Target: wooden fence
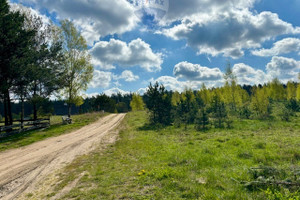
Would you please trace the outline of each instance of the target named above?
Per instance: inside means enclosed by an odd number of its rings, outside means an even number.
[[[27,131],[39,129],[44,128],[46,128],[50,126],[50,118],[46,118],[48,119],[39,119],[35,121],[33,120],[24,120],[23,123],[19,120],[15,121],[18,122],[20,123],[9,126],[0,126],[0,139],[3,138],[9,137],[9,136],[13,135]],[[1,121],[0,123],[2,123]]]

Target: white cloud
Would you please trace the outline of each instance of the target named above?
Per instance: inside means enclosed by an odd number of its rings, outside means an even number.
[[[107,72],[96,70],[94,70],[94,74],[93,79],[90,84],[89,86],[92,88],[108,88],[110,85],[112,78],[112,74],[111,72]]]
[[[156,81],[157,82],[164,85],[167,90],[169,90],[181,92],[185,90],[186,89],[198,90],[200,89],[202,84],[205,83],[206,86],[209,87],[218,87],[223,85],[223,79],[214,81],[181,81],[174,77],[168,76],[162,76],[158,78],[150,80],[150,81],[153,85]]]
[[[95,44],[95,45],[90,51],[93,58],[92,60],[94,64],[102,69],[111,69],[115,68],[115,64],[124,67],[128,67],[139,66],[145,69],[150,72],[159,71],[161,70],[161,64],[163,63],[162,58],[162,53],[154,53],[149,45],[139,38],[134,40],[127,44],[123,41],[112,39],[109,42],[105,41],[101,41]]]
[[[138,90],[137,90],[136,94],[137,93],[141,95],[143,95],[147,92],[147,88],[141,88]]]
[[[176,77],[181,78],[185,78],[186,80],[201,81],[214,81],[222,79],[223,74],[220,70],[219,68],[212,68],[204,67],[198,64],[195,64],[189,63],[185,61],[186,62],[181,62],[175,65],[174,70],[173,72]]]
[[[130,3],[125,0],[53,0],[20,0],[20,2],[33,4],[37,9],[42,10],[47,9],[51,13],[55,13],[58,17],[58,19],[71,19],[82,31],[82,35],[87,39],[89,44],[92,45],[94,41],[98,41],[101,36],[105,36],[111,34],[121,34],[127,31],[131,30],[137,25],[138,19],[134,13],[134,9]]]
[[[255,69],[250,66],[243,63],[237,63],[239,64],[235,64],[232,69],[233,73],[235,74],[237,78],[238,84],[243,85],[243,84],[248,85],[254,85],[266,83],[271,80],[271,76],[265,73],[264,71]]]
[[[182,81],[179,81],[177,78],[169,76],[162,76],[158,78],[154,80],[155,79],[153,79],[149,81],[153,84],[157,82],[164,85],[167,90],[178,91],[183,91],[186,86],[187,88],[187,86],[186,82]]]
[[[110,88],[112,89],[105,90],[104,93],[105,94],[108,96],[113,96],[111,95],[121,93],[123,95],[129,94],[130,92],[122,90],[123,89],[115,88]]]
[[[296,38],[285,38],[285,39],[275,42],[272,48],[268,49],[264,49],[254,50],[252,52],[253,55],[264,57],[275,56],[285,54],[292,52],[300,51],[300,39]]]
[[[170,0],[169,9],[168,13],[165,20],[168,22],[172,22],[177,20],[181,20],[183,18],[189,17],[193,15],[201,13],[204,14],[209,15],[213,15],[217,13],[222,13],[227,12],[234,9],[241,9],[248,8],[252,7],[256,0],[183,0]]]
[[[221,54],[228,57],[238,58],[244,55],[244,49],[255,48],[261,47],[261,43],[265,41],[273,38],[279,35],[300,33],[300,27],[295,28],[290,24],[279,19],[277,14],[269,12],[263,12],[259,14],[254,14],[246,9],[242,10],[237,10],[211,15],[196,15],[183,19],[180,24],[168,29],[164,29],[162,33],[176,40],[186,39],[188,45],[198,50],[198,54],[208,54],[214,56]]]
[[[131,82],[135,81],[139,79],[139,76],[133,74],[133,72],[128,70],[125,70],[125,72],[124,70],[120,76],[116,76],[113,78],[117,80],[121,79],[125,80],[127,82]]]
[[[297,81],[297,77],[299,72],[300,72],[300,61],[297,61],[291,58],[282,57],[274,56],[271,61],[271,62],[268,63],[266,67],[267,73],[273,77],[274,78],[279,78],[282,82],[286,82],[290,80],[295,81]]]

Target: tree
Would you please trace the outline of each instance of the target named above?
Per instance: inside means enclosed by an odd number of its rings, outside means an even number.
[[[145,95],[147,100],[146,105],[149,110],[150,114],[150,119],[151,123],[155,124],[160,123],[158,124],[169,125],[171,122],[171,112],[172,108],[171,99],[171,94],[166,91],[164,86],[163,85],[159,85],[157,81],[153,86],[152,86],[151,82],[150,84],[147,91]]]
[[[118,113],[127,113],[128,112],[128,108],[125,102],[120,102],[116,104],[116,109]]]
[[[209,118],[208,113],[206,109],[207,108],[202,108],[198,110],[195,120],[195,126],[196,130],[200,131],[201,129],[202,131],[207,129],[207,125],[209,125]]]
[[[87,89],[88,83],[92,80],[93,74],[93,67],[90,61],[90,57],[88,53],[87,44],[84,38],[81,36],[79,31],[77,30],[72,22],[64,19],[61,23],[61,27],[63,47],[65,55],[64,69],[65,71],[65,87],[62,93],[65,98],[68,105],[68,116],[71,117],[71,105],[74,104],[77,106],[81,105],[84,102],[80,94]]]
[[[210,109],[213,117],[215,120],[215,127],[219,128],[223,128],[226,121],[227,116],[227,112],[225,104],[221,99],[219,94],[215,94],[212,99],[211,105]]]
[[[130,103],[130,107],[132,108],[132,111],[141,111],[145,109],[145,105],[141,96],[137,94],[133,94],[132,99]]]
[[[13,122],[11,107],[11,101],[10,94],[12,91],[12,87],[20,83],[24,84],[24,62],[27,63],[28,53],[32,45],[33,39],[36,33],[34,30],[29,30],[25,28],[25,16],[18,11],[14,12],[9,10],[9,6],[5,0],[0,0],[0,63],[0,91],[4,104],[5,125],[11,125]]]
[[[286,92],[282,84],[279,80],[280,79],[276,78],[274,79],[269,83],[267,87],[268,95],[271,99],[277,101],[281,101],[286,99]]]
[[[231,110],[235,112],[237,107],[237,96],[239,95],[235,94],[238,92],[237,79],[235,75],[232,70],[230,62],[228,62],[227,65],[226,69],[226,73],[224,74],[225,84],[224,88],[223,88],[225,91],[223,93],[225,103],[229,104],[231,109]]]
[[[298,75],[298,80],[299,80],[298,84],[297,89],[296,99],[299,101],[300,101],[300,72]]]
[[[198,94],[202,100],[205,105],[209,104],[211,101],[211,95],[209,90],[207,89],[205,84],[203,83],[201,86],[201,88],[199,92],[198,93]]]
[[[290,81],[287,83],[287,100],[297,99],[296,98],[296,91],[297,89],[294,83]]]
[[[265,119],[263,118],[269,117],[270,111],[270,103],[267,92],[267,88],[266,87],[264,88],[254,88],[254,90],[253,94],[254,94],[251,99],[251,107],[254,112],[258,118]]]
[[[186,90],[186,91],[182,93],[180,97],[180,101],[177,106],[176,109],[175,118],[176,124],[177,122],[179,126],[181,123],[185,124],[185,128],[187,129],[187,125],[193,123],[194,123],[196,114],[197,114],[197,107],[196,98],[192,90]]]
[[[32,43],[28,49],[26,59],[22,62],[24,67],[20,70],[23,74],[15,85],[15,93],[19,96],[22,103],[21,119],[23,122],[24,112],[24,100],[28,95],[28,100],[33,104],[33,114],[34,120],[37,120],[37,113],[41,105],[45,105],[45,101],[57,90],[61,89],[63,71],[62,67],[63,56],[61,43],[55,38],[57,34],[57,30],[56,26],[44,24],[43,20],[39,17],[27,10],[21,10],[25,17],[25,29],[34,31],[35,33]]]
[[[106,112],[115,113],[117,111],[116,108],[116,101],[104,94],[100,95],[99,95],[95,98],[94,105],[96,111],[100,111],[104,110]]]
[[[180,102],[181,95],[180,94],[178,91],[176,91],[172,93],[172,98],[171,103],[172,101],[172,106],[177,106]]]

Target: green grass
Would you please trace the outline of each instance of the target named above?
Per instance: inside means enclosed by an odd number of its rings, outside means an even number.
[[[265,166],[271,166],[280,169],[291,169],[300,165],[300,132],[299,117],[293,118],[291,122],[266,121],[257,121],[243,120],[234,122],[234,129],[213,129],[206,132],[196,132],[192,125],[186,130],[182,128],[167,127],[160,129],[152,129],[146,126],[146,112],[135,112],[127,115],[123,123],[124,128],[120,133],[120,141],[103,151],[96,151],[89,155],[82,156],[66,168],[59,176],[59,180],[48,194],[45,194],[45,199],[54,195],[64,187],[82,175],[76,187],[61,199],[160,199],[168,199],[172,200],[183,199],[239,199],[267,199],[266,192],[259,190],[249,190],[236,181],[250,181],[254,179],[249,171],[250,167]]]
[[[36,130],[23,133],[3,139],[0,139],[0,152],[3,151],[14,148],[17,148],[31,144],[35,142],[43,140],[47,138],[57,136],[68,133],[72,131],[80,128],[93,122],[94,122],[104,115],[106,115],[107,114],[97,113],[88,113],[90,114],[74,115],[72,117],[73,123],[69,125],[62,125],[62,120],[61,116],[52,116],[50,119],[51,127],[43,130]]]

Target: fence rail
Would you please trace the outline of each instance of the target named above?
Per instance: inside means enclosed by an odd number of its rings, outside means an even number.
[[[33,130],[44,128],[46,128],[50,126],[50,118],[46,118],[48,119],[40,119],[33,121],[35,120],[23,120],[23,124],[20,119],[14,122],[19,122],[19,124],[15,124],[10,126],[0,126],[0,139],[3,138],[4,138],[17,134],[28,131]],[[0,122],[0,123],[4,123],[2,122]]]

